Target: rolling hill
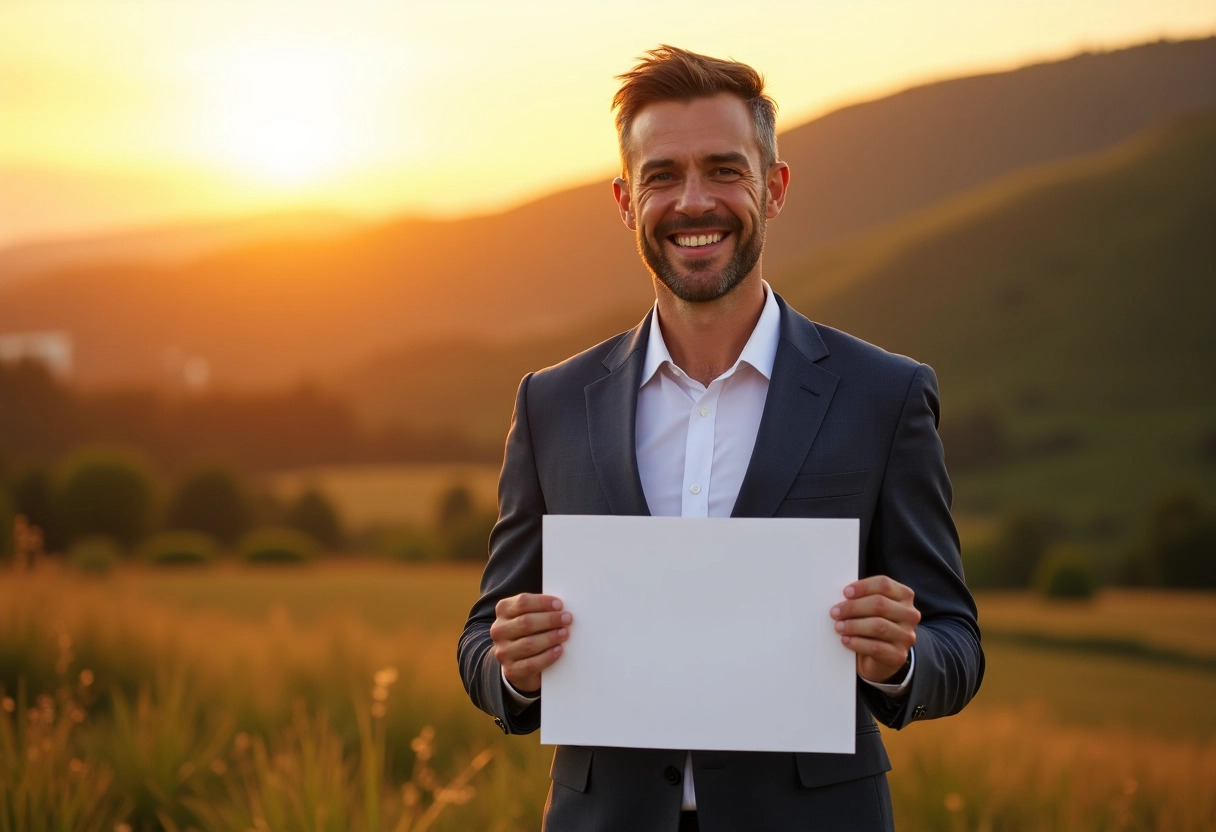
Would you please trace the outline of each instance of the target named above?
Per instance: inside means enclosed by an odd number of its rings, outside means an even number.
[[[301,375],[339,373],[357,361],[406,346],[479,337],[497,343],[535,336],[562,341],[564,331],[595,332],[597,320],[627,306],[638,316],[652,294],[629,235],[619,223],[604,182],[575,188],[498,215],[447,222],[403,220],[330,240],[253,243],[184,263],[121,262],[112,258],[100,265],[76,265],[0,288],[0,331],[63,329],[75,337],[78,379],[87,383],[163,379],[166,354],[205,357],[218,384],[277,384]],[[772,227],[767,265],[772,275],[785,274],[826,248],[1023,169],[1103,150],[1142,130],[1193,109],[1216,105],[1216,38],[1178,43],[1160,43],[921,87],[827,115],[781,135],[782,153],[794,170],[794,186],[785,213]]]
[[[1038,166],[1008,176],[766,273],[776,289],[810,317],[933,364],[942,380],[945,434],[978,412],[992,415],[1010,435],[1009,449],[993,466],[957,471],[959,506],[972,512],[1012,506],[1056,510],[1081,523],[1118,528],[1160,494],[1185,486],[1216,494],[1216,462],[1200,453],[1205,437],[1216,436],[1216,329],[1211,322],[1216,300],[1216,118],[1215,108],[1154,127],[1103,153]],[[341,385],[373,416],[404,416],[421,425],[459,426],[485,440],[504,434],[518,378],[637,321],[645,308],[630,307],[559,337],[526,340],[507,347],[454,341],[405,350],[344,374]]]

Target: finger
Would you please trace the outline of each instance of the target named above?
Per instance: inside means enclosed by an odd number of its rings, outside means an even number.
[[[916,631],[914,627],[898,624],[882,618],[861,618],[837,621],[835,625],[835,630],[843,636],[884,642],[905,649],[914,645],[916,641]]]
[[[502,663],[522,661],[541,654],[547,650],[567,640],[569,632],[565,627],[549,630],[523,638],[495,643],[494,650],[495,657]]]
[[[906,600],[911,601],[914,596],[913,589],[885,575],[875,575],[853,582],[844,588],[844,595],[848,598],[860,598],[870,596],[881,596],[890,598],[897,601]]]
[[[531,612],[552,611],[562,610],[562,601],[554,596],[541,594],[522,593],[499,601],[495,606],[496,618],[514,618]]]
[[[892,673],[907,661],[908,651],[907,647],[898,647],[888,642],[879,640],[855,636],[842,636],[842,643],[861,658],[882,666],[888,666],[893,668]]]
[[[914,626],[920,622],[922,616],[911,600],[897,601],[881,595],[871,595],[849,601],[845,601],[833,606],[830,612],[831,616],[838,621],[862,618],[880,618],[900,624]]]
[[[563,645],[556,645],[541,654],[524,659],[503,664],[503,672],[509,682],[513,685],[522,693],[529,693],[537,691],[540,687],[540,674],[546,669],[554,664],[561,656],[563,652]]]
[[[544,612],[528,613],[515,618],[497,619],[491,625],[490,632],[491,638],[496,644],[527,637],[535,634],[568,626],[572,621],[571,613],[562,611]]]

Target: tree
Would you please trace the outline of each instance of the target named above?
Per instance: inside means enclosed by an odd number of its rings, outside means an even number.
[[[1180,494],[1162,500],[1150,514],[1145,544],[1164,584],[1175,588],[1216,588],[1216,512],[1193,494]]]
[[[154,503],[154,479],[146,463],[138,456],[128,451],[111,449],[86,449],[71,456],[65,464],[57,501],[69,542],[91,535],[109,536],[128,549],[134,547],[149,531]]]
[[[169,529],[200,532],[211,536],[226,546],[234,545],[252,525],[252,511],[249,499],[237,475],[227,468],[216,464],[196,469],[183,479],[170,502],[166,522]]]
[[[287,510],[285,520],[288,526],[302,532],[315,540],[328,550],[333,550],[341,547],[345,537],[340,516],[334,505],[316,488],[308,488],[299,497]]]

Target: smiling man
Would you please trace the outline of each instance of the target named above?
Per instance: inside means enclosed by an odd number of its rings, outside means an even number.
[[[622,222],[635,233],[640,254],[653,276],[657,301],[640,325],[558,365],[525,377],[519,388],[499,489],[499,519],[490,537],[490,558],[459,646],[460,671],[471,698],[508,733],[527,733],[539,726],[542,672],[560,658],[578,610],[565,610],[560,599],[542,594],[541,518],[546,514],[616,514],[718,517],[846,517],[860,520],[859,574],[829,611],[843,644],[856,654],[858,704],[855,755],[558,747],[545,814],[548,830],[707,830],[892,830],[893,824],[886,774],[890,766],[874,719],[894,728],[959,711],[978,689],[985,668],[974,603],[963,581],[957,535],[950,514],[951,490],[937,433],[938,389],[931,368],[809,321],[785,304],[761,277],[766,224],[780,213],[791,177],[777,155],[774,108],[758,73],[748,66],[663,46],[625,74],[614,101],[624,171],[612,187]],[[765,600],[754,597],[722,615],[752,616]],[[754,719],[745,700],[722,720]],[[646,610],[622,608],[621,615],[645,617]]]

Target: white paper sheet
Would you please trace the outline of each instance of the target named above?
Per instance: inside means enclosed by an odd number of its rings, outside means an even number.
[[[543,674],[541,743],[658,748],[854,753],[855,732],[855,655],[841,644],[829,611],[846,585],[857,578],[858,523],[857,519],[619,517],[614,516],[545,516],[543,530],[544,592],[561,598],[574,618],[563,656]]]

